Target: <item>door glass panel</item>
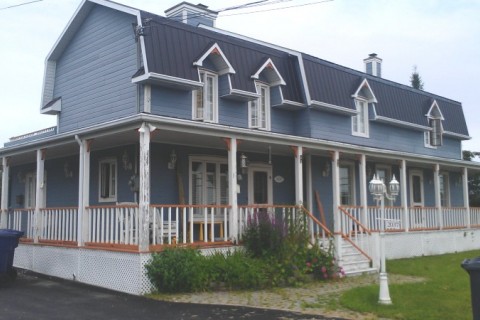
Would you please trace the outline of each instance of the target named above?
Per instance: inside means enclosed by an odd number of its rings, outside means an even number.
[[[255,171],[254,174],[254,182],[253,180],[254,185],[253,190],[254,188],[254,204],[267,204],[268,202],[268,177],[267,172],[261,171]]]
[[[203,196],[202,197],[203,175],[203,164],[200,162],[192,162],[192,204],[202,204],[202,200]]]
[[[340,167],[340,201],[341,205],[351,205],[352,203],[352,183],[350,173],[350,168],[348,167]]]
[[[228,165],[224,164],[221,164],[220,167],[220,204],[224,205],[228,204],[228,196],[229,192],[228,185]]]
[[[421,177],[417,175],[413,175],[412,177],[413,201],[414,204],[420,204],[422,203],[421,186]]]
[[[217,199],[216,190],[216,165],[212,163],[207,163],[206,184],[206,196],[207,196],[206,200],[206,204],[208,204],[212,205],[217,204],[216,197]]]

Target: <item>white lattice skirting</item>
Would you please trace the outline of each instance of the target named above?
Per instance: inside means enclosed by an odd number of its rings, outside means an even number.
[[[81,248],[70,248],[47,246],[28,244],[19,244],[15,251],[14,266],[20,268],[29,270],[43,274],[65,279],[72,280],[118,291],[136,295],[142,295],[151,292],[153,287],[145,273],[145,266],[151,258],[151,253],[131,253],[89,249]],[[201,252],[206,255],[211,254],[216,251],[223,252],[234,248],[220,248],[216,249],[205,249]]]

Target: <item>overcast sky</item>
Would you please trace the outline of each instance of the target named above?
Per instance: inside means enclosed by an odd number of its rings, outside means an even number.
[[[480,90],[480,0],[401,0],[337,0],[329,1],[307,0],[292,0],[275,5],[258,7],[253,9],[220,13],[216,27],[307,53],[350,68],[363,71],[363,59],[375,51],[383,60],[382,77],[408,86],[412,68],[416,65],[424,84],[424,90],[442,96],[462,102],[471,140],[464,142],[463,149],[480,151],[480,116],[477,90]],[[18,7],[4,8],[33,0],[0,0],[0,108],[0,146],[11,137],[56,125],[56,116],[40,115],[40,98],[43,81],[45,58],[79,5],[82,0],[45,0]],[[119,0],[115,2],[163,15],[166,10],[182,0]],[[215,10],[246,3],[254,0],[191,0],[192,4],[200,2]],[[281,10],[275,10],[245,14],[242,13],[297,5],[304,5]]]

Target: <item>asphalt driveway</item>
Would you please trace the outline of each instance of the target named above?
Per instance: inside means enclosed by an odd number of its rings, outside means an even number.
[[[338,318],[329,318],[275,310],[228,306],[164,302],[117,292],[69,281],[50,278],[31,273],[19,273],[17,280],[9,287],[0,288],[0,319],[10,320],[23,319],[47,320],[60,319],[117,319],[121,320],[126,319],[223,319],[319,319],[342,320]]]

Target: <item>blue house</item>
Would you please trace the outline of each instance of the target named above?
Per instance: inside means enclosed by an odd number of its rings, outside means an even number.
[[[369,181],[400,182],[399,197],[386,201],[387,257],[391,258],[440,253],[478,248],[480,236],[480,209],[469,207],[468,176],[480,170],[476,163],[462,160],[462,141],[470,139],[461,103],[381,78],[382,59],[371,53],[365,60],[365,72],[350,69],[295,50],[273,45],[215,28],[216,13],[205,6],[183,2],[167,11],[165,17],[104,0],[84,0],[46,58],[40,113],[57,117],[57,126],[10,139],[0,151],[2,162],[2,182],[0,226],[22,230],[25,234],[17,251],[14,265],[39,272],[137,294],[149,291],[150,286],[143,269],[151,254],[166,245],[181,244],[202,245],[207,250],[221,250],[238,244],[245,224],[255,213],[285,214],[295,212],[307,217],[312,240],[323,241],[333,236],[338,259],[349,273],[377,267],[378,232],[382,223],[380,205],[370,196]]]

